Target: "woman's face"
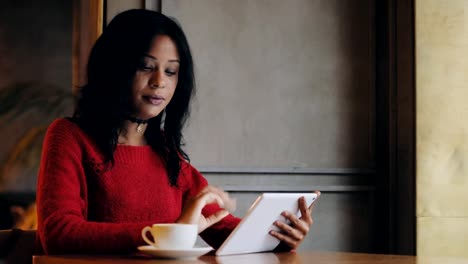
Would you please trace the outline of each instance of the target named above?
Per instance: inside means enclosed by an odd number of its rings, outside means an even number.
[[[170,102],[177,86],[180,63],[179,55],[175,44],[167,35],[159,35],[153,38],[150,49],[143,57],[140,66],[137,70],[132,85],[132,89],[133,115],[138,118],[143,119],[147,119],[152,118],[160,114]]]

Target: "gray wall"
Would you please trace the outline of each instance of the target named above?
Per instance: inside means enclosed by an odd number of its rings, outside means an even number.
[[[192,47],[196,64],[199,90],[187,136],[194,164],[200,167],[259,168],[309,168],[313,169],[334,168],[368,168],[374,165],[373,146],[373,57],[371,18],[369,1],[324,0],[320,1],[303,0],[237,1],[200,0],[196,1],[162,1],[162,12],[176,17],[185,29]]]

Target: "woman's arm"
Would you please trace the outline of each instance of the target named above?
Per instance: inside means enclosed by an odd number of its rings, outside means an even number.
[[[41,247],[46,254],[107,253],[127,253],[135,250],[138,245],[144,244],[140,234],[141,230],[144,226],[153,224],[148,222],[142,223],[101,223],[87,221],[87,203],[86,199],[88,190],[85,173],[82,162],[84,154],[82,144],[79,140],[81,135],[77,131],[78,127],[74,124],[67,120],[62,119],[54,122],[49,128],[44,141],[37,188],[38,232]]]
[[[211,217],[215,218],[213,222],[208,224],[208,228],[202,228],[200,235],[208,244],[214,248],[218,248],[224,241],[241,220],[225,211],[227,209],[232,210],[232,199],[228,197],[226,193],[219,189],[208,185],[208,183],[204,177],[194,168],[186,162],[183,167],[189,179],[185,179],[188,181],[188,188],[185,195],[185,204],[196,202],[194,199],[204,193],[210,193],[217,198],[212,199],[212,203],[204,203],[201,212],[195,213],[201,220],[201,222],[205,222],[203,220]],[[183,215],[187,211],[184,209]],[[221,217],[217,217],[219,214]]]

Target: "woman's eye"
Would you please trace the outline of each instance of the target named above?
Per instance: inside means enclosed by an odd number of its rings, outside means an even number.
[[[139,70],[146,72],[150,72],[154,70],[155,69],[151,66],[143,65],[139,67]]]
[[[176,71],[172,71],[166,70],[166,74],[169,76],[172,76],[176,74],[177,72]]]

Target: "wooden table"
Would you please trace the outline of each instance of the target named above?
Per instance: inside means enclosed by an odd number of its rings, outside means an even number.
[[[352,253],[330,252],[319,252],[307,251],[309,252],[287,253],[265,253],[238,255],[218,257],[213,255],[206,255],[196,259],[180,259],[176,260],[160,259],[153,259],[140,256],[33,256],[33,264],[60,264],[64,263],[71,264],[129,264],[129,263],[142,264],[147,263],[159,264],[200,263],[223,264],[245,263],[260,264],[271,264],[286,263],[290,264],[297,263],[330,264],[334,263],[347,264],[423,264],[436,264],[440,263],[449,264],[468,264],[468,259],[405,256]]]

